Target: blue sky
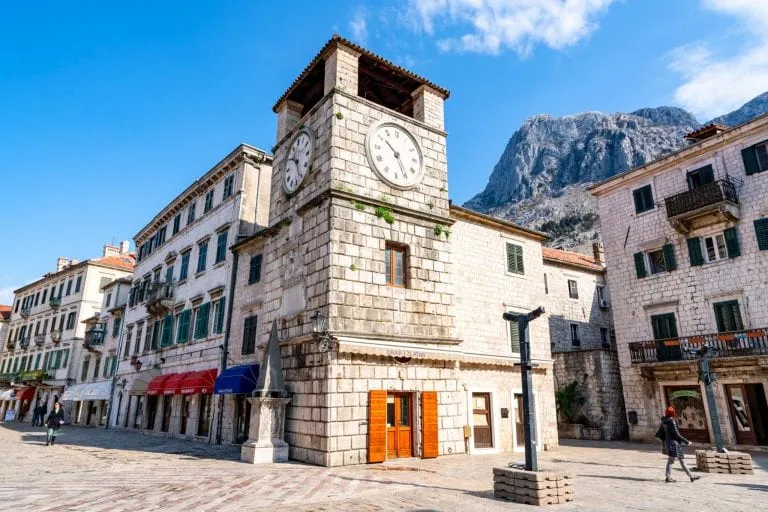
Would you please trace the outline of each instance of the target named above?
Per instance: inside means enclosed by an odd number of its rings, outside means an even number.
[[[9,302],[11,290],[53,269],[57,255],[83,259],[100,255],[102,243],[130,238],[165,204],[242,141],[268,150],[274,144],[276,127],[271,105],[335,31],[453,91],[446,106],[450,196],[460,204],[481,190],[509,138],[525,119],[540,112],[558,116],[587,110],[628,111],[645,106],[676,105],[691,109],[702,121],[729,110],[768,88],[768,3],[763,0],[402,0],[383,2],[339,0],[335,2],[135,1],[127,2],[3,2],[0,7],[0,213],[5,222],[0,247],[0,303]]]

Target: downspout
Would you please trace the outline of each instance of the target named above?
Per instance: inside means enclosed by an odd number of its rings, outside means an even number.
[[[234,296],[238,267],[239,253],[237,250],[232,250],[233,254],[233,260],[229,294],[227,309],[227,319],[221,357],[221,370],[220,375],[227,367],[227,362],[232,316]],[[216,444],[221,444],[222,435],[221,432],[223,423],[224,405],[225,395],[221,393],[219,401],[219,407],[217,420],[216,437]]]
[[[121,356],[123,349],[123,345],[128,304],[126,304],[121,317],[120,331],[115,359],[114,371],[112,377],[110,392],[107,408],[107,420],[105,426],[105,430],[109,428],[111,418],[113,402]],[[105,325],[105,338],[107,334]],[[119,283],[118,285],[118,297],[119,295]],[[119,411],[116,412],[119,418]],[[127,410],[125,414],[129,414]]]

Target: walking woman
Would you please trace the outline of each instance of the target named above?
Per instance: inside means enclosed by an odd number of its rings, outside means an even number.
[[[47,439],[46,446],[54,444],[60,428],[64,423],[64,414],[60,404],[58,401],[54,403],[54,407],[46,420],[47,432]]]
[[[691,443],[680,434],[675,418],[676,413],[674,407],[669,406],[666,410],[661,423],[664,433],[664,442],[668,456],[668,460],[666,466],[666,483],[677,482],[671,476],[671,472],[675,459],[678,459],[683,469],[692,482],[693,482],[701,477],[692,475],[684,460],[684,446]]]

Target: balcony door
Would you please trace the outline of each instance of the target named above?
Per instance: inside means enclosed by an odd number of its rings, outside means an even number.
[[[675,314],[673,312],[651,316],[651,321],[653,334],[657,347],[657,361],[682,360],[682,354],[679,343],[665,343],[665,340],[673,339],[678,337],[678,333]]]
[[[708,165],[691,171],[687,172],[687,181],[689,190],[694,190],[704,185],[714,182],[714,175],[712,165]]]
[[[725,332],[740,331],[744,329],[744,327],[740,311],[738,300],[732,300],[730,301],[720,302],[713,305],[718,332]]]

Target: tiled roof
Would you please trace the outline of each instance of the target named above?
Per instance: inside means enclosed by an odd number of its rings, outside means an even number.
[[[129,271],[133,271],[135,266],[136,260],[134,254],[127,254],[123,255],[102,257],[90,260],[90,262],[101,265],[120,268]]]
[[[543,260],[551,262],[571,266],[594,272],[604,272],[605,268],[602,264],[598,263],[593,257],[584,254],[558,249],[543,247],[542,250]]]
[[[7,305],[0,305],[0,318],[4,320],[6,320],[10,319],[12,307]]]
[[[322,48],[278,100],[273,107],[273,111],[277,114],[277,109],[281,102],[288,97],[309,73],[312,69],[324,56],[327,50],[333,45],[340,43],[405,75],[414,80],[432,88],[444,95],[446,99],[450,96],[450,91],[398,65],[336,34],[334,34],[331,38]]]

